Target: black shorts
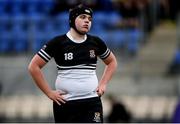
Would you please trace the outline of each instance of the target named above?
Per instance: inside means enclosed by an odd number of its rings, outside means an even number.
[[[78,100],[75,100],[67,101],[65,104],[59,105],[55,102],[53,104],[53,108],[55,123],[103,123],[103,112],[101,100],[99,97],[93,97],[95,98],[90,98]]]

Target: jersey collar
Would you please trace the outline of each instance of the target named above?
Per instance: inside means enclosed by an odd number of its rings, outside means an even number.
[[[73,38],[69,30],[66,34],[67,37],[71,40],[76,43],[82,43],[87,39],[87,35],[86,34],[83,40],[77,40],[73,39]]]

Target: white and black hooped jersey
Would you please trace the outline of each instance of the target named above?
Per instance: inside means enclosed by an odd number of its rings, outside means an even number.
[[[98,85],[98,80],[96,75],[96,71],[97,57],[103,59],[107,58],[110,54],[111,51],[110,51],[102,40],[97,37],[89,35],[86,35],[86,39],[83,41],[79,43],[75,42],[72,38],[70,34],[70,32],[68,32],[68,33],[54,38],[51,40],[45,45],[42,48],[38,53],[39,56],[47,62],[53,57],[57,65],[58,70],[58,74],[55,85],[57,90],[59,90],[67,93],[64,97],[68,100],[72,100],[79,99],[88,98],[97,96],[96,89]]]

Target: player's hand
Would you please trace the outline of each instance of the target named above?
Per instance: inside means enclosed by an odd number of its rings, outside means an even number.
[[[106,90],[106,85],[102,84],[101,84],[97,87],[96,91],[98,95],[98,96],[102,96]]]
[[[48,97],[59,105],[63,104],[61,103],[65,104],[66,102],[66,101],[63,96],[63,95],[67,94],[66,93],[59,91],[50,91],[52,92],[48,93]]]

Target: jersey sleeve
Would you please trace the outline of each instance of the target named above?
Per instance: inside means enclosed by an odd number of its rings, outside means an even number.
[[[55,45],[53,40],[51,40],[45,44],[38,52],[37,54],[43,59],[47,62],[51,60],[51,59],[54,55]]]
[[[98,55],[101,59],[105,59],[110,55],[111,51],[107,46],[104,41],[102,41],[99,37],[98,40],[98,46],[99,50],[98,51]]]

